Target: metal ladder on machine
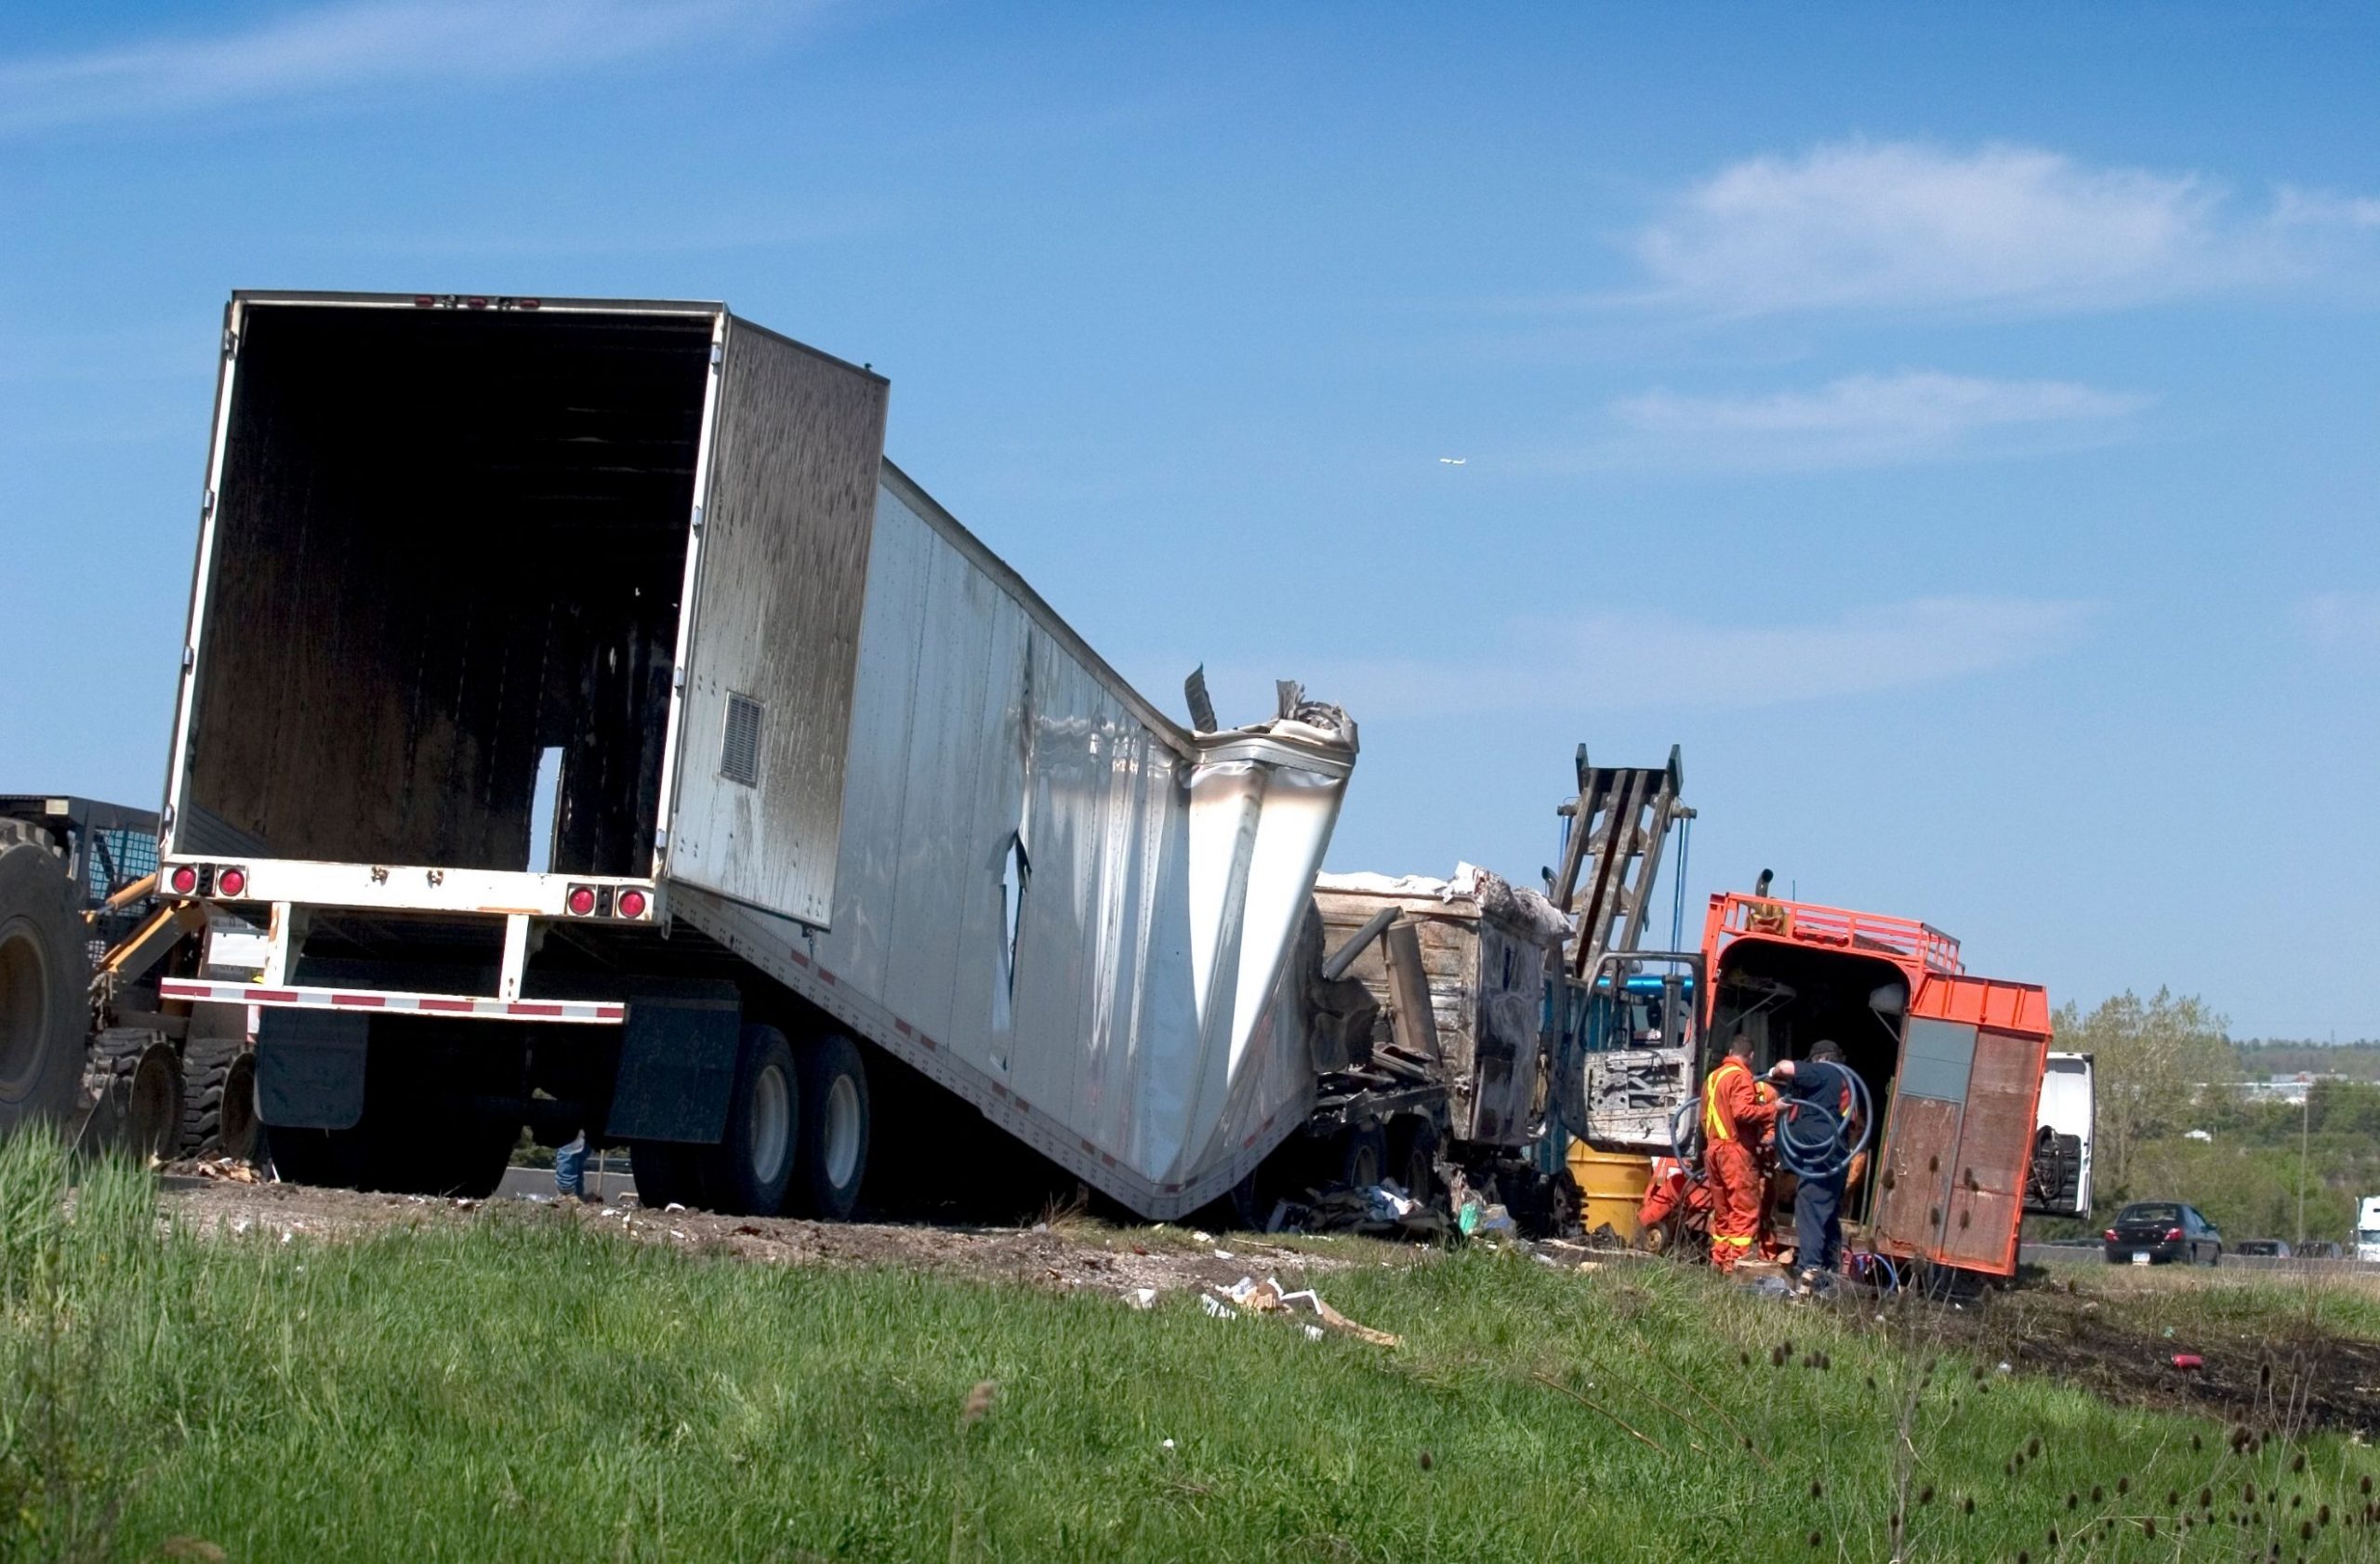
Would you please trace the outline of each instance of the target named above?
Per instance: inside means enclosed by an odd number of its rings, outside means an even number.
[[[1654,768],[1593,766],[1582,742],[1576,750],[1577,797],[1560,805],[1556,813],[1571,821],[1559,870],[1549,877],[1547,895],[1562,912],[1578,916],[1578,933],[1570,952],[1570,975],[1580,979],[1596,971],[1606,952],[1639,949],[1669,832],[1675,820],[1694,814],[1679,805],[1683,778],[1681,749],[1673,744],[1665,766]]]
[[[1577,920],[1564,980],[1554,986],[1544,1055],[1550,1123],[1560,1131],[1541,1136],[1535,1160],[1546,1173],[1561,1172],[1573,1135],[1597,1136],[1613,1148],[1661,1149],[1670,1138],[1671,1098],[1692,1090],[1694,1028],[1650,1047],[1621,1044],[1590,1054],[1569,1005],[1607,973],[1616,984],[1625,983],[1628,963],[1606,968],[1606,959],[1640,950],[1660,865],[1673,825],[1695,817],[1679,801],[1684,780],[1680,749],[1674,745],[1661,768],[1593,766],[1582,743],[1575,755],[1578,794],[1557,810],[1570,823],[1558,871],[1546,871],[1548,899]],[[1686,1001],[1674,972],[1665,982],[1665,1011]]]

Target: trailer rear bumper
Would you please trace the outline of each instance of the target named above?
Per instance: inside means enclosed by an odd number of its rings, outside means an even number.
[[[507,1000],[484,997],[379,990],[258,985],[232,982],[167,979],[159,984],[162,999],[277,1008],[437,1015],[454,1018],[618,1026],[627,1022],[628,1006],[625,1001]]]

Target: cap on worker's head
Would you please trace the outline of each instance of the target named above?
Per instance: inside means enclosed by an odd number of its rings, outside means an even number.
[[[1808,1055],[1811,1059],[1820,1061],[1838,1061],[1843,1057],[1840,1046],[1831,1039],[1821,1039],[1813,1045]]]

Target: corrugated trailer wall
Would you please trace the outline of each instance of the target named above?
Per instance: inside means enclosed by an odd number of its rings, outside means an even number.
[[[681,896],[679,910],[986,1111],[993,1120],[1136,1210],[1168,1216],[1219,1194],[1302,1120],[1313,1091],[1295,984],[1277,981],[1335,813],[1353,749],[1312,745],[1308,770],[1223,758],[1235,735],[1192,736],[1146,706],[996,559],[888,462],[875,518],[831,927],[825,932],[699,895]],[[1254,864],[1223,887],[1237,832],[1252,830]]]

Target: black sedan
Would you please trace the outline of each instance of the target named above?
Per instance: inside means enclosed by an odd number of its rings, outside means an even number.
[[[2139,1265],[2171,1263],[2216,1265],[2224,1250],[2220,1230],[2189,1205],[2175,1202],[2151,1201],[2129,1204],[2120,1211],[2113,1226],[2104,1232],[2105,1251],[2109,1263]]]

